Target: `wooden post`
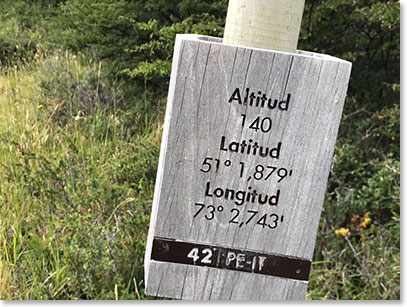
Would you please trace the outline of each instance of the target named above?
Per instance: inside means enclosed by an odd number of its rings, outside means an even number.
[[[176,37],[171,78],[145,260],[146,295],[192,300],[273,300],[304,299],[308,281],[317,230],[338,129],[352,64],[331,56],[301,51],[291,53],[225,44],[220,39],[204,36],[183,34]]]
[[[261,48],[295,53],[297,47],[301,23],[305,0],[230,0],[226,21],[223,43],[243,46]]]

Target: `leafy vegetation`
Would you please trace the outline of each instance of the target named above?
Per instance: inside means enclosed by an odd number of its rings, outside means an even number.
[[[144,295],[143,258],[156,170],[175,33],[195,33],[222,36],[227,5],[225,0],[144,0],[140,1],[120,0],[61,0],[45,1],[5,0],[0,2],[0,190],[0,299],[152,299]],[[353,70],[321,219],[307,299],[400,299],[400,111],[399,102],[400,22],[399,1],[359,1],[313,0],[306,2],[299,48],[333,55],[353,62]]]

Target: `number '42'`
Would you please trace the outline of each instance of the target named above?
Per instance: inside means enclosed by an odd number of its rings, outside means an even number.
[[[211,264],[212,262],[212,256],[213,254],[211,249],[209,248],[202,249],[201,255],[200,257],[199,248],[195,247],[196,248],[192,248],[190,252],[188,253],[187,258],[188,258],[192,259],[195,264],[199,259],[201,263],[207,264]]]

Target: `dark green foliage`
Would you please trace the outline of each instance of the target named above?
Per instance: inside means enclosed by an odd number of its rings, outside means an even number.
[[[154,96],[164,97],[170,72],[174,41],[176,33],[198,33],[218,36],[222,35],[226,5],[225,1],[196,1],[191,0],[177,1],[112,1],[108,0],[98,1],[90,1],[72,0],[64,3],[61,7],[60,15],[56,22],[56,31],[51,37],[54,41],[66,48],[87,53],[94,61],[107,60],[112,69],[111,73],[123,78],[130,77],[141,89],[147,82],[149,86],[147,91]]]
[[[400,38],[400,6],[399,1],[373,1],[369,0],[357,1],[314,1],[308,1],[307,9],[304,14],[300,45],[300,47],[305,49],[333,55],[353,62],[352,78],[349,89],[349,96],[355,97],[358,102],[358,107],[365,107],[369,111],[391,106],[398,101],[398,92],[395,87],[399,82]]]
[[[168,85],[168,80],[170,73],[174,42],[176,34],[187,33],[197,33],[205,35],[218,36],[223,36],[224,17],[226,16],[226,5],[225,1],[201,1],[185,0],[183,1],[178,1],[177,6],[170,1],[159,1],[153,5],[147,0],[146,6],[154,12],[159,12],[156,19],[150,19],[146,22],[139,22],[138,25],[141,33],[149,39],[143,41],[139,41],[137,45],[130,46],[128,50],[133,55],[135,60],[130,67],[124,70],[130,77],[143,80],[148,83],[150,89],[152,89],[159,95],[165,96],[166,89]],[[158,6],[158,2],[166,2],[165,9],[161,10],[162,6]]]
[[[207,14],[203,14],[199,16],[191,16],[186,18],[180,22],[172,24],[168,26],[161,26],[157,20],[152,20],[146,23],[140,23],[139,25],[145,35],[149,37],[148,41],[142,44],[138,44],[127,51],[134,55],[135,59],[139,59],[136,63],[133,69],[129,68],[124,70],[130,77],[143,80],[148,84],[150,89],[153,89],[157,95],[164,96],[168,86],[175,36],[178,33],[197,33],[215,36],[222,34],[223,30],[220,25],[221,21],[213,16]]]
[[[47,43],[46,35],[49,29],[49,21],[57,15],[56,7],[60,1],[57,0],[49,1],[4,0],[0,2],[0,62],[1,66],[11,66],[28,62],[33,59],[37,53],[42,51]]]
[[[56,31],[50,36],[51,40],[64,47],[72,50],[85,52],[95,61],[99,61],[105,59],[111,60],[115,65],[119,67],[130,60],[124,51],[129,45],[137,43],[140,38],[134,26],[136,14],[140,12],[137,2],[132,3],[123,0],[117,1],[104,0],[100,1],[89,1],[74,0],[67,1],[60,6],[58,18],[54,21]]]

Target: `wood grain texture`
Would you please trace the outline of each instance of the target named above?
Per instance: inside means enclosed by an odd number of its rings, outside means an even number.
[[[206,268],[190,266],[181,264],[163,263],[153,261],[150,266],[150,274],[156,278],[151,280],[148,291],[148,295],[169,297],[186,300],[290,300],[303,300],[305,294],[308,282],[291,280],[282,278],[265,276],[212,268]]]
[[[193,35],[177,35],[165,121],[145,259],[146,281],[146,293],[150,295],[188,299],[256,299],[265,300],[304,299],[307,282],[271,276],[213,268],[158,262],[150,259],[152,240],[157,237],[288,256],[311,260],[337,133],[350,74],[351,64],[337,58],[300,51],[296,54],[233,46],[223,44],[217,39]],[[206,194],[208,181],[212,189],[219,187],[236,191],[256,192],[271,196],[279,193],[278,206],[249,201],[239,205],[230,199],[210,197]],[[283,101],[290,95],[288,111],[244,105],[236,101],[228,102],[235,90],[239,88],[242,95],[246,88],[256,93],[261,92],[274,100]],[[274,149],[281,143],[278,159],[250,154],[244,154],[221,150],[222,136],[228,142],[251,141]],[[293,171],[279,183],[275,174],[267,180],[254,180],[253,175],[257,165],[270,166]],[[271,132],[265,133],[247,127],[257,116],[270,118],[272,122]],[[283,216],[284,220],[278,222],[277,227],[263,227],[254,221],[246,224],[249,211],[257,211],[256,218],[267,214],[268,225],[274,226],[272,219]],[[220,160],[220,169],[205,173],[200,170],[206,157]],[[239,210],[238,225],[230,222],[234,214],[231,209]],[[212,217],[206,206],[223,207],[223,212],[215,210]],[[196,215],[199,208],[196,203],[205,204],[205,210]],[[242,128],[242,113],[246,119],[246,125]],[[244,163],[244,171],[240,178],[241,163]],[[231,164],[227,168],[224,163],[227,159]]]

